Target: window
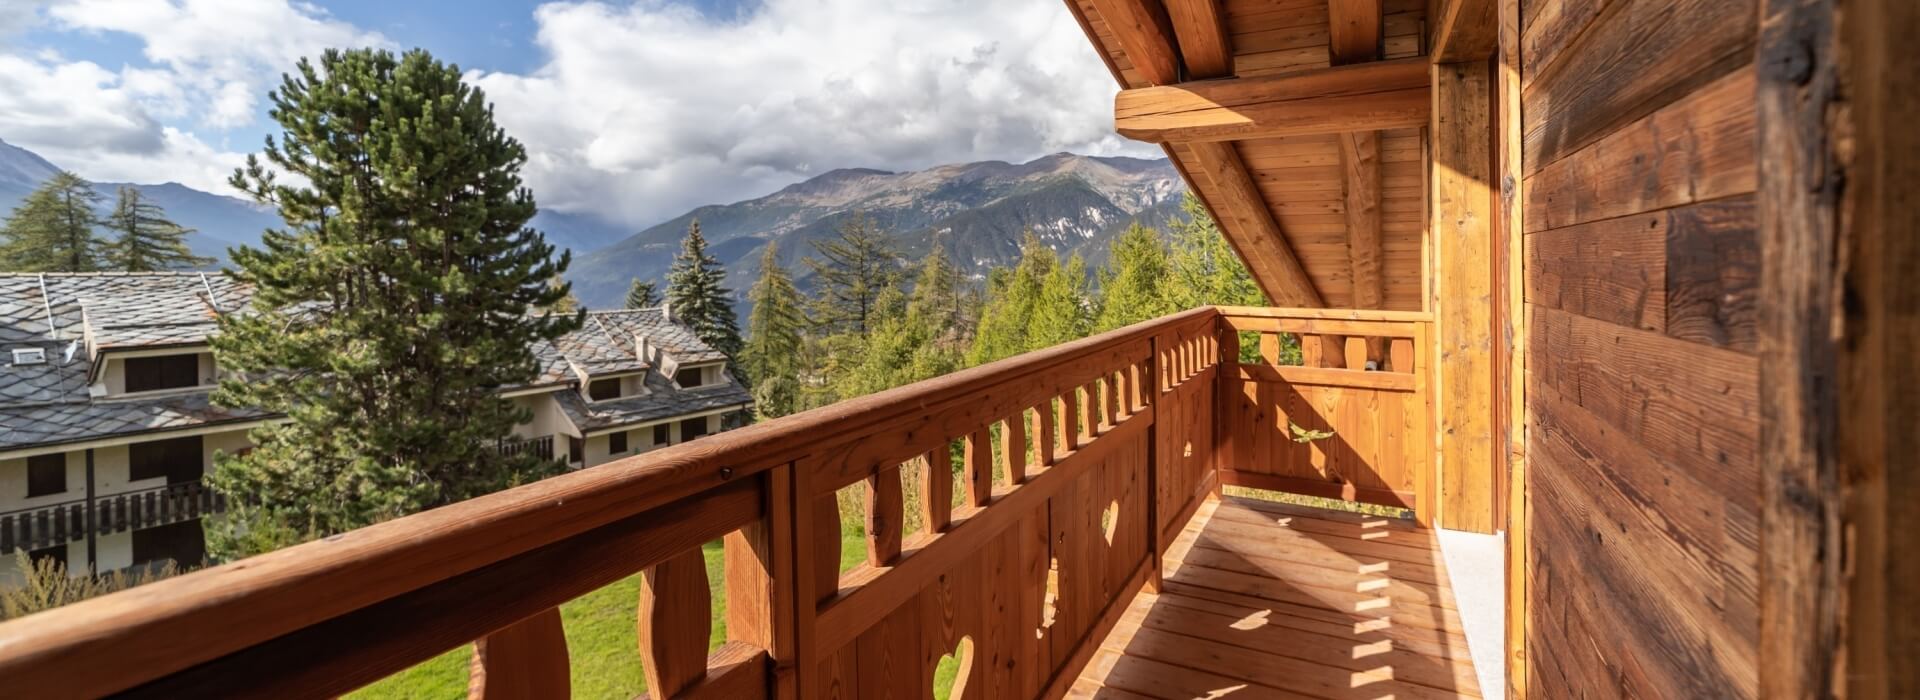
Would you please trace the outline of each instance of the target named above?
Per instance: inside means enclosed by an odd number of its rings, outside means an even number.
[[[675,379],[676,384],[682,388],[691,388],[701,386],[703,382],[703,368],[689,368],[681,369],[676,372]]]
[[[653,426],[653,441],[655,445],[668,445],[671,441],[671,437],[670,433],[671,427],[669,424],[663,423]]]
[[[588,392],[590,400],[597,401],[616,399],[621,396],[621,380],[617,378],[593,380],[589,385]]]
[[[164,356],[127,358],[124,362],[125,377],[124,390],[128,393],[194,387],[200,385],[199,368],[199,357],[196,353]]]
[[[32,550],[29,554],[30,561],[37,567],[42,566],[42,562],[50,562],[64,569],[68,563],[68,546],[63,544],[36,550]]]
[[[206,559],[205,535],[201,520],[194,519],[162,526],[135,530],[132,534],[132,556],[135,566],[169,559],[183,567],[200,566]]]
[[[681,427],[682,441],[691,441],[707,434],[708,418],[704,417],[688,419],[682,422]]]
[[[129,477],[133,480],[140,480],[165,477],[168,485],[198,480],[204,472],[202,438],[198,436],[187,437],[133,444],[129,446]]]
[[[609,454],[620,454],[628,451],[628,434],[625,432],[615,432],[608,436]]]
[[[584,441],[582,437],[569,436],[568,440],[569,454],[569,462],[576,464],[581,464],[584,460]]]
[[[28,497],[35,497],[63,493],[67,491],[67,481],[66,458],[64,452],[59,454],[39,455],[28,459]]]

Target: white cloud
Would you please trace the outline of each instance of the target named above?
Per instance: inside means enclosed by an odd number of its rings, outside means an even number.
[[[81,31],[126,33],[140,39],[146,59],[170,73],[179,110],[192,112],[204,126],[221,129],[248,124],[257,117],[258,103],[280,73],[291,70],[299,58],[314,56],[329,47],[392,46],[392,42],[376,32],[364,31],[328,16],[325,11],[306,3],[281,0],[65,0],[46,9],[47,16],[61,28]]]
[[[526,176],[544,206],[573,211],[590,210],[637,226],[673,216],[699,204],[736,201],[840,166],[906,169],[977,159],[1020,160],[1055,151],[1152,155],[1156,150],[1119,139],[1111,130],[1112,79],[1062,4],[1027,0],[769,0],[749,17],[716,21],[682,6],[644,0],[624,9],[595,2],[545,4],[535,14],[547,63],[530,74],[478,73],[470,75],[497,105],[497,116],[532,154]]]

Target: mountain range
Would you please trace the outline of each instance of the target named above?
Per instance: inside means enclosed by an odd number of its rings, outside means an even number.
[[[662,280],[691,223],[697,219],[714,255],[729,269],[729,285],[742,297],[758,272],[758,257],[767,243],[778,243],[778,258],[793,271],[804,289],[809,283],[801,258],[815,254],[812,243],[831,236],[849,217],[860,215],[896,235],[907,258],[916,259],[938,244],[946,250],[963,273],[982,279],[989,268],[1016,263],[1023,231],[1031,230],[1062,255],[1079,252],[1095,263],[1103,260],[1113,236],[1136,221],[1155,226],[1178,214],[1184,183],[1169,161],[1057,153],[1020,164],[992,161],[947,165],[911,172],[852,169],[833,170],[763,197],[732,204],[700,207],[576,259],[568,275],[580,299],[590,307],[617,305],[632,279]]]
[[[803,288],[810,286],[801,258],[815,254],[813,243],[829,236],[856,214],[895,234],[909,260],[920,258],[936,245],[945,248],[962,272],[979,280],[990,268],[1016,263],[1023,231],[1031,230],[1062,255],[1080,253],[1093,263],[1104,261],[1112,237],[1136,221],[1156,226],[1177,215],[1185,185],[1169,161],[1057,153],[1020,164],[992,161],[947,165],[907,173],[855,168],[830,171],[759,198],[729,204],[702,206],[630,235],[619,226],[590,215],[542,210],[531,223],[557,245],[576,251],[569,278],[583,303],[594,308],[619,306],[631,279],[662,281],[692,221],[698,220],[714,255],[729,269],[729,284],[742,299],[757,273],[762,246],[778,242],[780,260],[796,273]],[[179,224],[197,230],[188,240],[195,252],[224,260],[228,247],[257,243],[263,230],[283,223],[273,210],[239,198],[196,190],[177,183],[133,185],[155,200]],[[6,214],[60,167],[25,149],[0,140],[0,215]],[[123,183],[95,183],[107,207]]]

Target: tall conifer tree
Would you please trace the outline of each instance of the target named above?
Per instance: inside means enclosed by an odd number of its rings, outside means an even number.
[[[192,231],[170,220],[160,206],[144,196],[139,189],[128,186],[118,188],[116,205],[103,222],[106,227],[119,233],[118,239],[111,244],[108,255],[112,268],[132,272],[145,272],[208,266],[216,261],[212,258],[194,254],[184,239]]]
[[[812,320],[830,331],[851,331],[864,337],[872,328],[877,303],[881,294],[898,284],[900,279],[901,257],[890,234],[878,227],[866,215],[857,213],[840,224],[835,237],[813,243],[819,257],[805,257],[804,262],[815,276],[818,292],[812,311]]]
[[[706,344],[731,358],[738,358],[743,345],[738,328],[738,322],[730,299],[732,291],[724,286],[725,271],[718,259],[707,252],[707,244],[696,219],[691,223],[681,251],[672,264],[667,277],[667,305],[673,320],[686,325]]]
[[[643,281],[636,278],[632,281],[624,299],[624,307],[628,309],[636,309],[651,308],[659,306],[661,299],[656,283],[649,281]]]
[[[1102,271],[1099,310],[1093,326],[1095,331],[1110,330],[1171,313],[1176,310],[1169,294],[1169,254],[1157,231],[1136,222],[1114,241],[1112,252],[1106,268]]]
[[[502,456],[494,442],[531,417],[497,390],[535,377],[534,344],[579,327],[581,315],[545,313],[569,293],[566,285],[551,285],[571,260],[526,226],[537,206],[519,178],[525,150],[497,126],[483,93],[462,82],[460,70],[416,49],[398,57],[384,50],[325,51],[316,64],[304,59],[270,96],[272,116],[285,133],[232,177],[234,186],[277,208],[288,227],[266,232],[260,246],[234,250],[235,278],[256,288],[250,311],[224,315],[212,345],[227,378],[215,393],[216,402],[284,414],[289,419],[253,430],[254,450],[222,458],[211,480],[236,506],[211,539],[217,552],[243,555],[301,538],[338,532],[537,479],[559,469],[530,455]],[[276,173],[299,175],[299,185],[276,179]]]
[[[71,172],[61,171],[44,183],[15,208],[0,230],[0,263],[11,272],[90,272],[102,269],[107,245],[97,234],[99,195],[88,182]]]
[[[753,306],[748,322],[748,333],[740,360],[743,370],[754,388],[756,414],[765,419],[791,414],[798,408],[800,374],[804,324],[803,301],[789,274],[777,259],[777,244],[769,243],[763,253],[759,277],[748,293]]]
[[[979,327],[967,356],[968,364],[979,365],[1030,350],[1028,336],[1035,305],[1039,300],[1044,282],[1059,266],[1058,255],[1030,230],[1024,234],[1021,259],[1014,268],[993,270],[989,275],[986,302],[980,313]]]

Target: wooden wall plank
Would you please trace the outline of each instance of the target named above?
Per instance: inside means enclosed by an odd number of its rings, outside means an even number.
[[[1600,14],[1563,53],[1563,59],[1548,65],[1530,67],[1531,81],[1525,91],[1526,165],[1532,173],[1620,127],[1751,62],[1756,14],[1748,2],[1721,0],[1642,0],[1619,3],[1617,10]]]
[[[1755,189],[1755,137],[1752,104],[1754,83],[1751,71],[1736,71],[1571,155],[1542,167],[1529,166],[1526,187],[1526,230],[1532,232],[1749,192]],[[1529,159],[1537,153],[1529,144]],[[1536,106],[1527,106],[1529,118]]]
[[[1433,66],[1433,223],[1436,308],[1435,339],[1438,345],[1436,406],[1440,439],[1440,523],[1445,528],[1491,533],[1495,527],[1492,489],[1497,460],[1493,442],[1493,385],[1492,250],[1493,182],[1490,63],[1442,63]]]

